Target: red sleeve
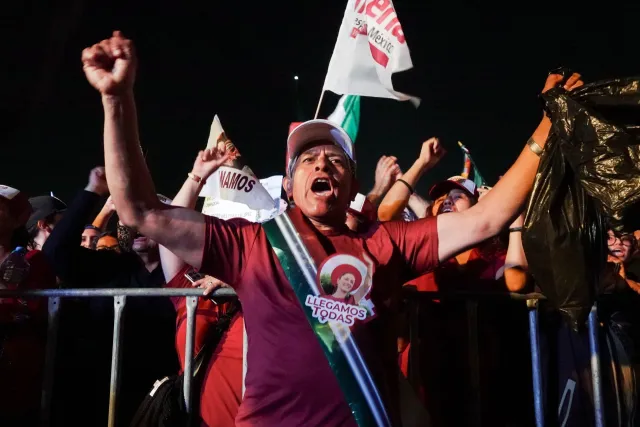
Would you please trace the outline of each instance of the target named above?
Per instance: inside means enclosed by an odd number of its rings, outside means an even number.
[[[235,288],[239,283],[248,261],[248,257],[255,242],[261,226],[242,219],[223,220],[209,216],[205,216],[206,223],[205,244],[200,272],[217,278]]]
[[[399,221],[383,222],[382,226],[386,229],[389,234],[391,239],[398,248],[410,271],[410,276],[414,278],[420,276],[433,270],[439,264],[438,251],[438,243],[437,222],[435,217],[430,217],[411,222]]]

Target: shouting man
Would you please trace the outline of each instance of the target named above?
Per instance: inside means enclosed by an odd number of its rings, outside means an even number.
[[[111,192],[122,222],[169,249],[190,265],[234,287],[243,305],[248,336],[248,366],[244,399],[236,419],[236,426],[354,426],[355,422],[346,400],[262,227],[239,219],[226,221],[203,215],[193,210],[164,205],[158,199],[140,147],[133,90],[136,68],[136,56],[132,42],[116,31],[112,37],[84,50],[82,60],[87,80],[101,95],[105,114],[104,135],[106,174]],[[287,149],[287,175],[283,185],[295,204],[289,215],[323,275],[326,266],[348,263],[358,268],[363,279],[372,269],[370,287],[366,296],[367,316],[353,325],[354,334],[382,396],[393,425],[399,425],[395,329],[391,321],[403,283],[433,269],[438,263],[496,234],[517,216],[531,189],[541,153],[551,126],[549,119],[544,117],[516,162],[489,194],[469,210],[411,222],[391,222],[373,225],[366,233],[354,234],[345,225],[346,211],[357,192],[354,145],[343,130],[324,120],[312,120],[301,125],[290,134]],[[550,75],[544,90],[552,88],[563,79],[558,75]],[[567,90],[580,85],[579,75],[573,75],[564,86]]]

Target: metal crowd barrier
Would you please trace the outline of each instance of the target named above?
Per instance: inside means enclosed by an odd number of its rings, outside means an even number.
[[[45,364],[41,403],[41,426],[49,427],[51,423],[51,401],[53,385],[54,362],[56,350],[59,315],[60,298],[69,297],[75,298],[82,297],[114,297],[114,326],[111,365],[110,394],[108,420],[108,427],[115,427],[118,388],[120,377],[120,365],[121,351],[120,340],[122,329],[122,316],[126,303],[127,297],[163,297],[182,296],[186,297],[187,315],[187,330],[185,348],[184,384],[185,407],[189,417],[193,416],[192,378],[195,325],[195,315],[198,298],[202,296],[202,289],[166,288],[116,288],[112,289],[57,289],[35,290],[8,290],[0,289],[0,298],[21,297],[19,298],[42,297],[48,298],[48,326]],[[237,296],[231,288],[219,288],[211,296],[217,298],[231,298]]]
[[[422,292],[410,287],[405,289],[405,298],[409,301],[410,331],[410,343],[418,342],[420,324],[419,319],[420,302],[437,300],[454,299],[466,301],[467,307],[469,337],[469,361],[472,385],[477,391],[479,387],[479,351],[477,313],[478,301],[499,300],[525,301],[528,309],[529,338],[531,355],[534,408],[536,427],[545,427],[544,392],[542,374],[542,364],[539,333],[539,301],[546,300],[545,296],[539,293],[524,294],[497,292]],[[588,330],[593,393],[594,417],[596,427],[605,427],[605,421],[598,333],[597,303],[593,305],[588,320]],[[481,396],[477,392],[475,401],[471,410],[471,419],[477,425],[481,425]],[[419,366],[419,356],[417,350],[409,353],[409,366]],[[414,374],[410,376],[410,381],[416,390],[419,380],[416,376],[414,368]]]
[[[185,404],[188,415],[193,416],[192,378],[195,325],[195,315],[198,298],[202,296],[202,289],[154,288],[87,289],[0,290],[0,298],[17,297],[48,297],[48,325],[46,355],[41,404],[42,427],[50,427],[51,398],[59,316],[60,297],[114,297],[114,327],[111,366],[110,395],[108,421],[108,427],[115,427],[115,420],[120,368],[122,319],[127,297],[160,297],[185,296],[187,301],[187,330],[185,348],[184,387]],[[531,354],[534,406],[536,427],[545,427],[544,396],[539,335],[538,312],[538,302],[547,298],[538,293],[525,294],[480,292],[459,292],[453,293],[431,292],[417,292],[409,289],[405,294],[410,302],[410,342],[418,342],[420,323],[418,319],[419,301],[430,301],[438,299],[466,299],[469,318],[470,365],[475,372],[471,380],[475,383],[479,383],[477,357],[479,348],[477,322],[477,305],[479,300],[489,300],[504,299],[526,302],[528,310],[529,333]],[[599,357],[597,308],[594,304],[589,316],[588,329],[590,349],[595,420],[596,427],[604,427],[604,409],[600,362]],[[231,288],[219,288],[211,296],[217,298],[232,298],[237,295]],[[474,421],[480,422],[480,402],[476,402],[472,410]],[[411,365],[418,366],[417,351],[409,355]],[[409,380],[416,387],[416,378]]]

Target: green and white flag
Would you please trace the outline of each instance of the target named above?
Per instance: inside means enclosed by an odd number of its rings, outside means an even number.
[[[356,95],[343,95],[340,99],[336,108],[332,114],[327,119],[343,128],[354,143],[356,139],[358,132],[360,120],[360,96]]]
[[[471,157],[470,152],[466,146],[459,141],[458,144],[464,154],[464,161],[463,170],[461,174],[463,178],[472,180],[477,188],[486,185],[485,181]],[[473,177],[470,176],[473,175]]]

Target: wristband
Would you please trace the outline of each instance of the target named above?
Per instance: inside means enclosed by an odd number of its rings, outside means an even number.
[[[543,152],[543,148],[532,139],[534,138],[529,138],[528,142],[527,140],[527,145],[531,151],[539,157],[540,157]]]
[[[415,193],[413,188],[409,183],[404,180],[400,178],[401,179],[397,179],[396,182],[400,182],[406,186],[409,190],[411,194]]]
[[[201,177],[191,172],[187,174],[189,178],[196,182],[197,183],[201,183],[202,179]]]
[[[512,227],[514,228],[509,228],[509,232],[512,233],[517,232],[521,232],[523,231],[523,227]]]

